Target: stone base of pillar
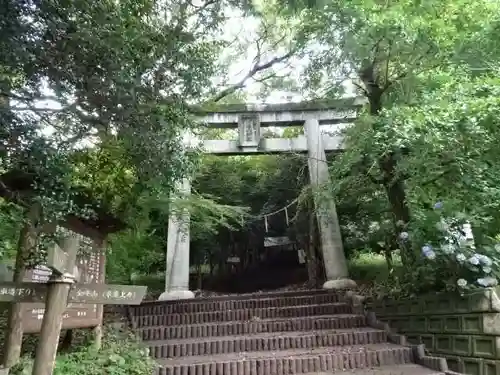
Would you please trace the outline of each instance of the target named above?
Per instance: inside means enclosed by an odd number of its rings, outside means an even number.
[[[341,289],[353,289],[357,287],[357,286],[356,282],[350,279],[346,278],[344,279],[330,280],[326,281],[323,285],[323,289],[334,289],[332,290]]]
[[[174,291],[166,291],[161,294],[158,299],[160,301],[180,300],[191,299],[195,298],[195,294],[191,291],[187,290],[176,290]]]

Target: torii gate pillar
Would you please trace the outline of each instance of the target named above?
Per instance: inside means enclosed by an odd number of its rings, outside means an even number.
[[[321,240],[321,246],[327,280],[322,287],[328,289],[340,289],[356,287],[356,283],[348,278],[347,262],[345,257],[338,218],[334,199],[330,192],[326,192],[320,196],[315,192],[314,196],[315,202],[317,219]],[[320,131],[319,122],[317,119],[307,119],[305,122],[305,131],[307,140],[308,158],[308,164],[310,180],[313,187],[318,187],[322,185],[331,186],[331,181],[328,169],[323,141]]]
[[[190,214],[185,208],[181,213],[173,213],[169,215],[168,227],[167,244],[165,284],[165,291],[160,295],[159,300],[173,300],[190,299],[195,297],[194,293],[189,290],[189,273],[190,265],[189,261],[190,243]],[[181,195],[188,195],[191,191],[191,184],[189,179],[185,178],[177,185],[177,192]],[[182,197],[177,198],[182,200]]]

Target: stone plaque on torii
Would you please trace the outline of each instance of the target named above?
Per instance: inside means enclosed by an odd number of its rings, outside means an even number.
[[[246,114],[240,116],[238,124],[239,142],[239,146],[242,148],[252,148],[257,149],[259,145],[260,141],[260,120],[258,114]]]

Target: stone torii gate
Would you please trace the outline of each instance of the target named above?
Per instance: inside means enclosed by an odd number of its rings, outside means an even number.
[[[349,124],[356,118],[364,100],[359,97],[318,103],[312,102],[292,103],[273,105],[227,105],[219,107],[217,111],[204,113],[199,119],[200,123],[210,128],[238,129],[239,140],[209,140],[201,141],[202,150],[206,153],[221,155],[239,155],[293,153],[307,153],[310,179],[312,185],[317,186],[330,183],[330,179],[326,158],[326,151],[340,152],[343,148],[343,140],[341,134],[331,135],[321,133],[319,125],[334,125],[334,129],[340,130],[345,125]],[[172,214],[169,219],[166,264],[166,288],[158,300],[173,300],[194,298],[194,293],[189,290],[189,253],[190,247],[189,224],[189,213],[185,211],[179,215]],[[321,245],[327,279],[323,287],[329,289],[355,286],[354,282],[348,279],[347,265],[344,253],[342,241],[339,235],[339,224],[334,200],[331,195],[316,202],[317,207],[316,211],[321,240]],[[276,127],[296,126],[303,125],[306,134],[293,138],[261,138],[261,128],[271,126]],[[189,194],[191,190],[189,179],[184,179],[178,186],[179,193]]]

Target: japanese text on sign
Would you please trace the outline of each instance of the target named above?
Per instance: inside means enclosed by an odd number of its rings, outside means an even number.
[[[136,293],[130,291],[108,290],[104,292],[100,293],[94,289],[84,288],[79,287],[75,292],[75,297],[78,298],[87,297],[95,299],[100,298],[109,299],[113,298],[114,299],[122,299],[124,300],[133,299],[136,297]]]
[[[45,298],[46,286],[43,284],[5,282],[0,284],[0,301],[7,302],[34,302],[43,301]]]
[[[139,304],[142,300],[148,288],[139,286],[117,285],[93,284],[77,284],[70,293],[69,299],[71,302],[88,303],[113,304]]]

